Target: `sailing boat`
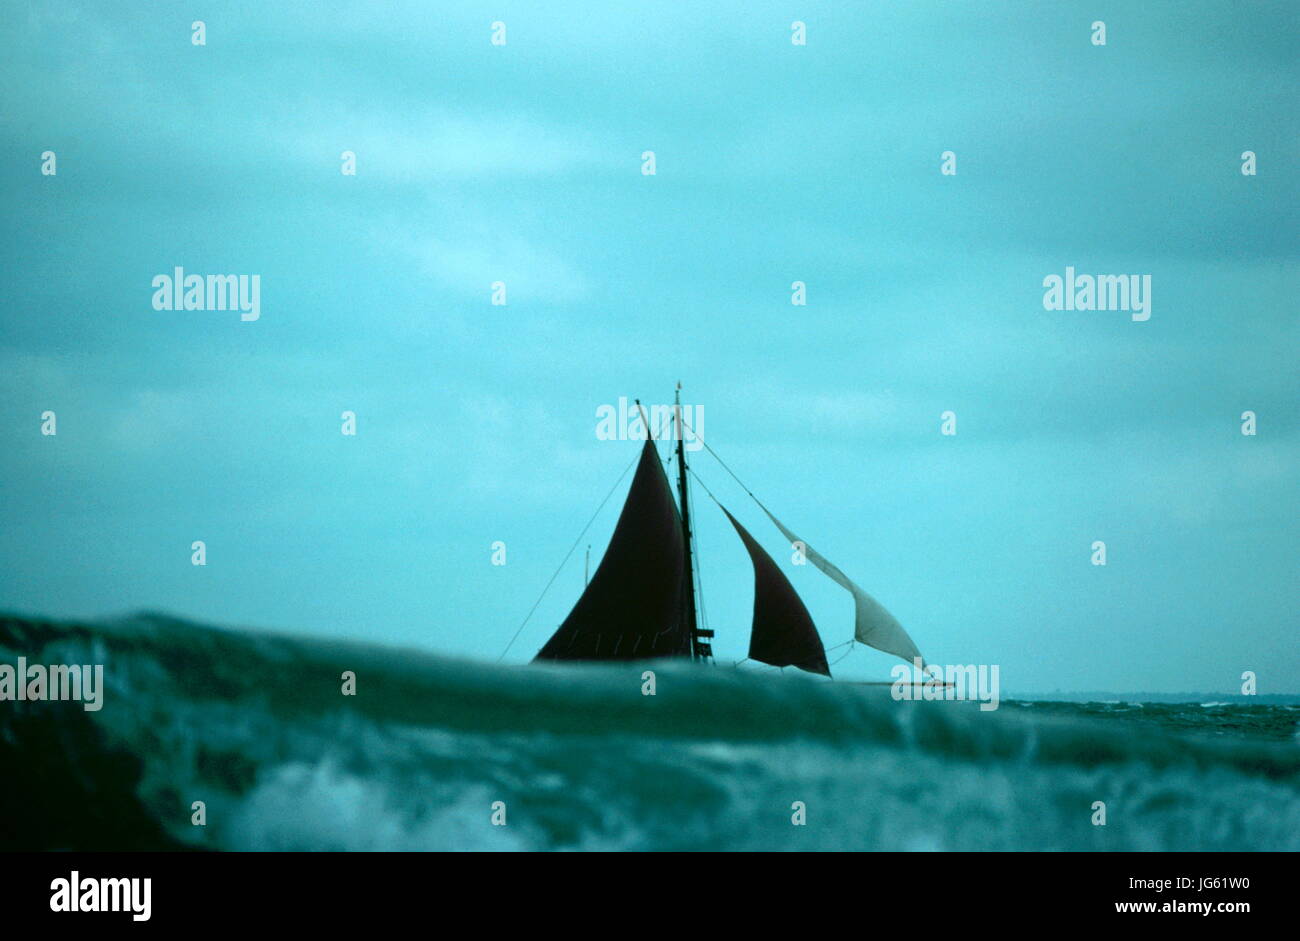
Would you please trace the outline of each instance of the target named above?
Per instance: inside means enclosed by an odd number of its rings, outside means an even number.
[[[651,426],[638,399],[646,437],[632,483],[607,550],[569,615],[537,654],[535,660],[629,661],[662,657],[685,657],[704,662],[711,660],[713,631],[698,625],[692,543],[691,506],[679,383],[674,408],[677,472],[677,502],[656,448]],[[748,659],[779,667],[792,667],[830,677],[825,649],[808,610],[779,566],[729,510],[718,503],[749,553],[755,576],[754,603]],[[755,501],[785,538],[800,549],[808,561],[851,594],[855,604],[855,641],[913,662],[923,660],[920,651],[896,618],[833,564],[803,542],[754,497]]]

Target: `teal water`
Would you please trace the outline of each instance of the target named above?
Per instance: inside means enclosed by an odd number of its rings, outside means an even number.
[[[681,850],[1300,850],[1300,704],[1006,701],[993,713],[962,702],[894,702],[885,689],[662,662],[655,664],[656,696],[642,695],[644,665],[494,666],[389,649],[206,627],[158,615],[91,624],[0,617],[0,663],[103,663],[106,689],[103,710],[88,713],[78,703],[0,702],[0,848],[196,848],[237,850],[576,849]],[[356,673],[357,696],[341,695],[342,672]],[[193,801],[206,805],[206,826],[191,824]],[[504,802],[506,826],[492,826],[493,803]],[[1106,804],[1106,825],[1093,825],[1095,801]],[[795,801],[805,807],[806,825],[792,825]]]

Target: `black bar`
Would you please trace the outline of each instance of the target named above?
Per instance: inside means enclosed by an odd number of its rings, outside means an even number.
[[[10,854],[0,899],[6,928],[35,923],[77,928],[240,928],[283,922],[299,929],[375,925],[392,918],[414,918],[429,931],[436,922],[458,935],[468,932],[453,925],[468,922],[494,932],[507,922],[541,931],[544,923],[579,919],[606,905],[604,887],[652,886],[666,863],[655,854],[563,854],[542,860],[527,854],[377,854],[53,853]],[[731,854],[716,865],[728,878],[693,900],[675,899],[671,918],[686,917],[693,906],[710,913],[722,909],[739,924],[755,914],[804,911],[810,895],[818,908],[878,929],[885,925],[938,928],[983,925],[994,930],[1019,923],[1062,926],[1103,920],[1119,925],[1180,927],[1195,921],[1229,931],[1261,914],[1279,926],[1294,918],[1294,857],[1286,854],[1107,853],[1043,854],[832,853],[818,854]],[[98,877],[149,879],[149,920],[136,922],[130,912],[51,912],[52,880],[67,879],[75,869],[81,882]],[[638,902],[621,890],[612,913],[628,925],[669,918],[654,901]],[[1249,910],[1194,912],[1161,909],[1187,903],[1247,905]],[[1134,903],[1154,903],[1154,911],[1118,911]]]

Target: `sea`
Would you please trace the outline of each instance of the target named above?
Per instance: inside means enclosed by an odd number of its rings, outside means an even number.
[[[405,650],[203,625],[154,613],[112,620],[79,623],[0,614],[0,663],[103,665],[102,708],[67,701],[0,701],[0,849],[52,850],[853,851],[1195,851],[1300,849],[1300,697],[1161,697],[1005,699],[991,712],[972,702],[897,701],[883,688],[664,661],[611,665],[493,665]]]

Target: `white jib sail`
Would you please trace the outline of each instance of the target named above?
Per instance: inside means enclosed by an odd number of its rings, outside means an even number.
[[[910,663],[917,658],[924,660],[918,648],[902,626],[887,610],[832,563],[815,551],[786,527],[764,506],[760,504],[764,511],[787,539],[802,546],[802,552],[813,565],[852,594],[855,602],[855,637],[859,642],[899,657]]]

